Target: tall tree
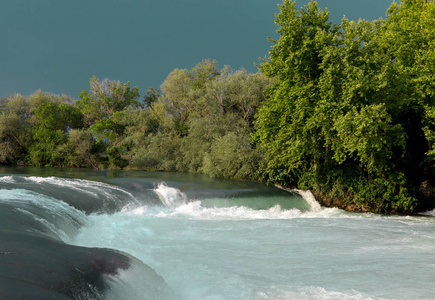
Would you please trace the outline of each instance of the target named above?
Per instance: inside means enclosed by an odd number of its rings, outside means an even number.
[[[125,110],[129,107],[137,107],[141,105],[138,101],[139,96],[139,92],[137,87],[130,88],[130,82],[124,83],[117,81],[111,81],[107,79],[100,81],[95,75],[90,81],[90,91],[84,91],[80,94],[80,98],[77,102],[77,106],[84,116],[84,122],[89,131],[92,135],[102,147],[107,155],[110,164],[114,167],[125,167],[128,163],[122,156],[127,149],[120,147],[121,143],[119,140],[123,138],[125,127],[123,121],[125,117]]]
[[[101,81],[95,76],[90,79],[90,90],[81,92],[77,102],[77,106],[83,114],[85,119],[85,125],[89,126],[94,124],[104,118],[109,118],[116,112],[121,111],[131,105],[138,105],[139,92],[137,87],[130,88],[130,82],[124,83],[117,81],[111,81],[107,78]]]
[[[328,12],[320,10],[316,2],[312,1],[298,12],[295,7],[295,2],[285,0],[275,21],[280,27],[278,41],[273,40],[269,59],[262,62],[261,69],[266,75],[275,79],[275,84],[268,90],[270,97],[257,115],[255,140],[262,144],[267,160],[266,173],[273,182],[316,190],[325,199],[342,198],[344,202],[376,211],[411,211],[416,208],[417,200],[421,195],[418,185],[429,178],[424,154],[428,149],[422,126],[427,122],[426,135],[431,135],[431,97],[433,90],[428,83],[430,59],[426,53],[431,53],[431,29],[421,29],[433,21],[433,1],[412,0],[390,6],[386,20],[352,22],[344,18],[340,24],[332,25],[328,20]],[[427,121],[423,120],[425,104],[427,108]]]
[[[43,166],[49,165],[52,166],[65,166],[65,158],[63,152],[58,150],[62,145],[66,143],[68,139],[68,134],[71,129],[82,127],[82,115],[76,107],[68,103],[60,102],[41,101],[41,102],[34,112],[33,121],[34,123],[32,129],[34,142],[33,143],[29,150],[30,158],[34,165]]]

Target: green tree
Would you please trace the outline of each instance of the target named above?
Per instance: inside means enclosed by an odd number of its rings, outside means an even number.
[[[283,5],[279,5],[280,11],[276,18],[276,24],[281,28],[277,31],[281,37],[276,41],[271,39],[272,45],[269,59],[262,62],[261,69],[265,75],[275,79],[275,83],[268,91],[270,98],[260,110],[256,122],[256,131],[255,140],[262,144],[268,162],[266,170],[272,180],[282,184],[286,183],[296,185],[298,181],[297,173],[303,170],[310,172],[316,172],[318,166],[323,159],[322,155],[325,142],[322,131],[314,120],[309,120],[314,116],[316,105],[320,98],[318,84],[323,71],[321,70],[322,52],[337,43],[335,36],[339,30],[328,21],[329,13],[318,9],[317,2],[312,1],[298,13],[295,7],[295,2],[289,1],[284,1]]]
[[[332,25],[328,20],[328,12],[320,10],[316,2],[312,1],[298,12],[293,1],[284,1],[276,20],[280,37],[272,46],[269,59],[262,62],[261,69],[267,76],[275,79],[275,83],[268,91],[270,97],[259,111],[255,124],[256,132],[253,139],[261,144],[267,161],[265,172],[271,181],[287,185],[313,189],[324,199],[339,197],[343,203],[353,203],[375,211],[411,211],[416,208],[420,184],[431,176],[427,171],[431,166],[426,163],[425,154],[428,150],[428,139],[432,133],[431,108],[433,89],[429,83],[431,58],[426,54],[431,52],[432,39],[425,36],[433,34],[433,26],[428,29],[424,26],[433,23],[433,1],[404,1],[400,5],[394,4],[390,7],[386,20],[352,22],[344,18],[340,24]]]
[[[23,120],[17,113],[1,111],[0,114],[0,163],[13,164],[17,163],[23,160],[28,148],[31,137],[31,129],[30,124],[27,120]]]
[[[57,151],[61,153],[65,160],[64,166],[70,167],[87,168],[93,168],[97,169],[101,168],[101,164],[98,155],[97,150],[96,143],[89,131],[82,129],[72,129],[68,135],[68,139],[65,143],[61,144],[57,147]]]
[[[132,106],[138,105],[139,92],[137,87],[130,88],[130,81],[125,84],[119,81],[111,81],[107,78],[101,81],[95,76],[90,79],[90,91],[84,91],[79,95],[79,99],[77,102],[77,106],[83,114],[85,119],[85,125],[90,126],[103,119],[104,118],[109,118],[116,112],[121,111],[129,106],[134,105]]]
[[[34,123],[32,129],[34,141],[29,150],[30,158],[33,164],[40,166],[44,166],[48,165],[53,166],[64,166],[66,162],[66,159],[61,151],[59,151],[60,147],[68,141],[68,132],[74,128],[80,128],[82,125],[82,116],[79,110],[75,107],[67,103],[47,102],[41,102],[34,113],[33,120]]]
[[[162,94],[151,107],[151,109],[157,118],[161,120],[162,129],[168,132],[172,132],[177,135],[183,136],[188,133],[188,119],[190,114],[201,113],[208,106],[202,101],[205,90],[205,84],[216,79],[220,72],[216,67],[217,62],[209,60],[204,60],[190,70],[182,69],[176,69],[170,73],[161,86]]]
[[[31,114],[29,101],[23,96],[19,94],[4,98],[0,110],[0,163],[11,164],[24,163],[32,138],[31,129],[31,123],[30,118]]]
[[[100,80],[94,76],[90,81],[90,91],[83,91],[80,95],[76,106],[81,111],[84,116],[85,125],[107,156],[110,167],[124,168],[128,163],[123,156],[128,149],[122,147],[122,143],[125,127],[124,121],[127,114],[123,111],[131,107],[139,107],[140,104],[138,100],[139,96],[138,87],[131,88],[129,81],[125,84],[118,81],[111,81],[108,79]]]
[[[204,160],[203,173],[212,176],[210,177],[250,180],[257,180],[257,170],[262,157],[252,146],[249,134],[238,134],[234,132],[228,132],[227,134],[214,140],[209,151],[205,156]]]
[[[232,71],[230,67],[217,69],[215,60],[203,60],[190,70],[181,70],[177,69],[170,73],[161,86],[161,94],[151,90],[150,104],[141,109],[129,114],[129,122],[123,142],[130,145],[129,153],[132,157],[132,167],[149,170],[195,172],[204,173],[216,177],[246,179],[257,178],[258,164],[262,157],[258,153],[255,145],[248,140],[253,128],[252,121],[257,110],[266,97],[264,90],[273,81],[260,73],[250,74],[245,70]],[[223,155],[219,155],[219,149],[229,148]],[[230,144],[239,139],[235,145]],[[230,165],[232,170],[226,170]]]

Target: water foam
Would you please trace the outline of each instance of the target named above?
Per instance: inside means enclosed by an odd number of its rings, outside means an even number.
[[[117,186],[101,182],[79,179],[73,179],[54,177],[20,176],[7,176],[0,178],[0,184],[4,183],[8,184],[7,188],[11,188],[31,190],[63,201],[88,214],[95,212],[104,213],[112,213],[120,210],[127,204],[133,207],[137,207],[141,205],[141,200],[137,198],[127,190]]]
[[[15,181],[13,177],[14,176],[3,176],[1,177],[0,178],[0,183],[4,183],[11,184],[15,183]]]
[[[283,210],[278,204],[268,209],[254,209],[242,206],[218,207],[203,207],[201,201],[196,201],[186,202],[177,206],[169,207],[144,206],[132,208],[125,207],[120,213],[121,214],[140,216],[146,216],[164,218],[186,218],[198,220],[276,220],[300,218],[322,218],[351,217],[345,211],[335,208],[326,208],[319,211],[303,211],[296,209]]]
[[[289,189],[279,185],[276,185],[276,187],[291,193],[296,193],[300,195],[309,205],[310,207],[310,211],[315,212],[319,212],[323,209],[319,203],[318,203],[313,194],[309,190]]]
[[[306,287],[304,288],[300,288],[295,291],[287,291],[276,288],[271,289],[267,291],[257,292],[255,299],[257,300],[264,299],[285,300],[289,299],[310,300],[374,300],[389,300],[388,298],[374,297],[366,295],[354,290],[342,292],[338,291],[327,290],[323,288],[319,287]]]
[[[160,183],[153,191],[156,193],[162,202],[166,207],[176,207],[185,204],[187,199],[187,196],[178,189],[170,187],[169,187],[164,183]]]
[[[296,208],[285,210],[280,207],[280,205],[276,205],[268,209],[254,209],[243,206],[215,207],[203,207],[200,200],[187,201],[187,196],[178,189],[168,186],[164,183],[160,183],[153,191],[157,194],[159,198],[167,209],[153,208],[150,209],[148,206],[137,207],[130,209],[126,206],[123,210],[124,213],[139,215],[150,215],[160,217],[168,217],[187,216],[191,218],[207,220],[210,219],[216,220],[217,219],[225,220],[230,219],[236,220],[251,219],[288,219],[300,217],[335,217],[344,213],[344,211],[334,208],[322,208],[310,191],[294,190],[286,190],[288,191],[298,193],[309,205],[311,209],[308,211],[302,211]]]
[[[435,218],[435,208],[434,210],[428,211],[421,213],[421,215],[430,216],[434,216]]]
[[[137,202],[136,198],[129,192],[121,188],[101,182],[92,181],[80,179],[70,179],[55,177],[35,177],[24,177],[25,181],[34,182],[40,184],[48,184],[61,187],[66,187],[70,189],[84,193],[90,194],[91,196],[98,197],[102,195],[112,200],[114,191],[119,192],[124,195],[128,197],[132,202]]]
[[[306,202],[310,205],[312,213],[313,212],[320,212],[322,209],[321,205],[318,203],[313,194],[309,190],[305,191],[301,190],[292,190],[302,196]]]

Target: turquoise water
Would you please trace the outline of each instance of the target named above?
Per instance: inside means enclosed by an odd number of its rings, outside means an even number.
[[[432,212],[417,216],[386,216],[350,213],[337,209],[320,207],[308,193],[296,194],[260,184],[234,181],[217,181],[194,175],[155,173],[105,173],[90,171],[87,176],[89,180],[48,176],[29,175],[29,170],[21,170],[22,175],[15,169],[5,169],[0,177],[0,207],[12,215],[30,218],[32,232],[63,243],[89,248],[104,248],[115,249],[131,258],[130,265],[104,277],[109,286],[103,294],[82,294],[74,299],[435,299],[435,219]],[[0,232],[4,232],[11,220],[2,218]],[[20,233],[18,228],[11,226],[8,232]]]

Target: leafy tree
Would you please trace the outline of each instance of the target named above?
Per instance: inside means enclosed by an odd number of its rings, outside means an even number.
[[[250,140],[249,134],[245,134],[239,135],[234,132],[230,132],[225,135],[214,140],[211,146],[211,150],[206,155],[204,159],[203,173],[210,175],[211,177],[240,179],[249,180],[257,180],[256,173],[259,163],[262,159],[261,155],[256,152],[252,147]]]
[[[324,199],[340,197],[343,203],[353,203],[375,211],[413,211],[421,195],[418,185],[432,176],[427,171],[431,166],[426,163],[427,138],[432,136],[432,108],[433,87],[429,83],[431,58],[426,54],[431,52],[433,31],[433,27],[425,28],[433,22],[433,1],[403,1],[400,5],[394,4],[390,7],[386,20],[352,22],[344,18],[340,24],[332,25],[328,20],[328,12],[318,8],[317,2],[313,1],[299,11],[295,9],[295,2],[285,0],[276,19],[280,39],[273,41],[269,59],[262,62],[261,69],[267,76],[275,79],[275,83],[268,91],[270,97],[259,111],[255,124],[256,130],[254,140],[260,142],[267,160],[265,172],[272,182],[313,189]]]
[[[22,120],[18,114],[11,112],[6,112],[2,111],[0,114],[0,163],[5,163],[9,164],[13,163],[17,163],[23,159],[27,151],[31,137],[30,124],[27,120]]]
[[[148,137],[146,145],[137,150],[132,160],[132,166],[139,169],[143,169],[153,171],[167,171],[171,172],[180,171],[185,171],[179,169],[178,166],[182,158],[179,151],[180,137],[172,135],[158,133]]]
[[[65,166],[72,167],[76,167],[93,168],[97,169],[101,168],[101,164],[99,160],[97,150],[96,143],[91,134],[91,133],[86,130],[82,129],[74,129],[69,132],[67,142],[58,146],[57,151],[61,153],[65,158]]]
[[[147,144],[147,138],[152,135],[157,133],[159,129],[159,122],[154,116],[149,109],[145,108],[146,109],[130,109],[125,111],[120,122],[125,128],[124,133],[117,141],[117,145],[121,147],[129,150],[129,154],[134,155],[137,150]]]
[[[30,112],[30,107],[29,103],[25,97],[19,94],[17,94],[3,99],[0,110],[0,163],[9,164],[23,163],[32,139],[31,131]]]
[[[190,70],[182,69],[184,70],[176,69],[171,72],[161,86],[162,94],[151,107],[151,109],[157,118],[161,120],[162,129],[168,132],[172,132],[177,135],[183,136],[187,134],[188,130],[188,121],[189,115],[201,112],[207,105],[201,100],[205,91],[205,85],[210,81],[215,80],[220,71],[216,67],[216,61],[204,60]]]
[[[82,124],[82,116],[77,108],[66,103],[48,102],[41,102],[35,112],[33,118],[34,124],[32,129],[34,142],[33,143],[29,150],[30,158],[34,165],[43,166],[49,165],[52,166],[64,166],[66,160],[62,152],[58,151],[61,146],[67,142],[68,138],[68,132],[74,128],[80,128]]]
[[[2,132],[2,143],[3,151],[2,161],[8,163],[23,163],[28,155],[38,165],[48,164],[52,158],[45,157],[42,153],[46,153],[51,157],[56,155],[55,149],[55,145],[66,139],[62,135],[56,134],[57,129],[65,134],[70,127],[77,126],[81,121],[81,115],[72,107],[72,101],[65,96],[60,96],[43,92],[39,90],[27,97],[20,95],[15,95],[9,98],[4,102],[1,114]],[[40,159],[36,159],[37,155]]]
[[[16,94],[14,95],[9,97],[5,99],[3,103],[2,108],[1,110],[8,113],[12,113],[18,115],[23,120],[29,119],[30,115],[31,117],[31,112],[30,103],[27,98],[23,96],[20,94]]]
[[[125,126],[123,120],[126,118],[124,110],[130,107],[139,107],[140,103],[138,102],[139,94],[137,87],[130,88],[129,81],[125,84],[118,81],[109,81],[107,78],[101,81],[94,76],[90,81],[90,91],[84,91],[80,94],[80,98],[77,102],[77,108],[81,111],[84,116],[85,125],[96,140],[98,144],[102,145],[107,156],[109,165],[113,167],[125,167],[128,163],[123,156],[127,150],[120,146],[124,134]]]
[[[132,156],[132,167],[147,170],[197,172],[209,174],[216,177],[246,179],[255,179],[258,174],[256,167],[262,158],[257,152],[255,145],[250,142],[249,137],[253,129],[252,121],[257,110],[266,97],[264,90],[273,81],[262,74],[249,74],[244,70],[234,71],[227,67],[217,69],[215,60],[204,60],[188,71],[177,69],[170,73],[161,86],[160,91],[150,90],[145,100],[148,104],[141,109],[129,112],[123,143],[128,146],[128,154]],[[232,160],[228,161],[230,155],[219,156],[219,149],[227,147],[233,151]],[[240,137],[239,142],[230,147],[230,143]],[[231,170],[225,171],[226,166],[232,166]]]
[[[161,95],[161,90],[159,89],[155,89],[151,87],[149,87],[148,90],[147,90],[143,100],[144,108],[149,108],[152,104],[156,102]]]
[[[77,102],[77,106],[83,114],[85,119],[85,125],[90,126],[103,119],[104,118],[109,118],[116,112],[121,111],[131,105],[138,105],[139,92],[137,87],[130,88],[130,81],[125,84],[118,81],[111,81],[107,78],[101,81],[95,76],[90,79],[90,91],[84,91],[79,95],[79,99]]]
[[[284,1],[283,5],[279,5],[281,13],[276,16],[276,24],[280,26],[278,32],[281,38],[277,41],[271,40],[273,44],[270,54],[270,59],[262,62],[261,69],[265,75],[275,79],[275,83],[269,90],[270,98],[259,112],[256,122],[256,133],[255,140],[263,145],[268,163],[266,171],[273,180],[283,184],[287,182],[291,184],[297,184],[298,179],[296,173],[300,170],[311,170],[307,172],[315,172],[322,159],[321,155],[323,147],[326,142],[316,121],[309,119],[315,115],[314,111],[319,100],[319,91],[318,82],[322,73],[321,66],[322,52],[333,44],[338,29],[328,21],[329,13],[319,9],[316,2],[312,1],[299,13],[295,7],[295,2],[289,1]]]

